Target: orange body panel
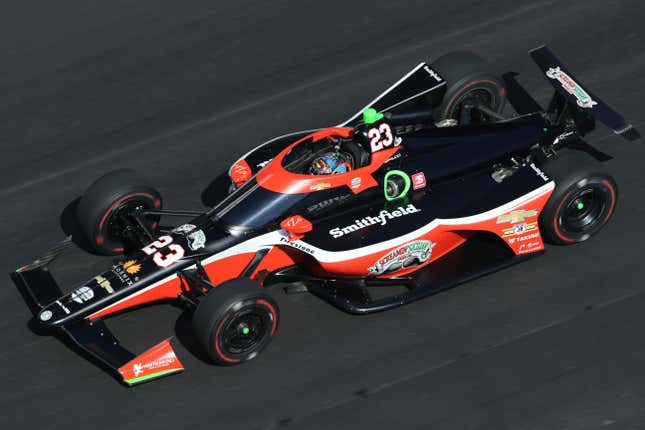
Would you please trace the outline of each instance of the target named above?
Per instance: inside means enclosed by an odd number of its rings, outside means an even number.
[[[254,257],[255,253],[252,252],[235,255],[214,261],[204,266],[204,268],[212,284],[217,285],[227,280],[240,276],[244,270]]]
[[[299,255],[295,255],[294,251],[290,249],[286,249],[279,246],[274,246],[261,261],[251,277],[252,279],[256,279],[260,273],[265,271],[270,273],[281,268],[290,266],[296,264],[298,259]]]
[[[181,282],[179,278],[175,277],[168,281],[152,288],[148,287],[123,300],[117,302],[89,316],[90,320],[103,317],[114,313],[123,310],[147,303],[153,302],[165,299],[176,299],[181,292]]]

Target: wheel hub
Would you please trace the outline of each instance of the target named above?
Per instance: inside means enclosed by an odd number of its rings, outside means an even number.
[[[600,194],[600,190],[595,187],[589,187],[581,190],[575,195],[571,199],[564,210],[562,220],[563,227],[570,231],[577,232],[583,232],[592,228],[598,220],[604,209],[604,200]]]
[[[267,315],[260,308],[250,307],[252,308],[243,309],[231,318],[224,328],[222,339],[222,344],[224,348],[228,353],[236,355],[249,353],[257,347],[265,338],[268,334],[268,330],[270,326],[270,322]]]

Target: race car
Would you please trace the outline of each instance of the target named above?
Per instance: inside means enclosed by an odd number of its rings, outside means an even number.
[[[107,316],[148,303],[169,299],[180,301],[191,312],[194,335],[214,364],[235,365],[252,359],[265,349],[277,332],[280,314],[271,286],[278,285],[288,293],[309,292],[349,313],[366,314],[391,309],[541,254],[546,243],[565,245],[583,241],[599,232],[612,216],[617,202],[617,185],[601,163],[609,157],[582,141],[599,120],[628,141],[640,138],[635,128],[580,83],[545,45],[529,52],[555,91],[546,110],[521,87],[512,72],[499,78],[485,61],[473,53],[457,52],[444,55],[431,64],[421,63],[341,125],[287,134],[265,142],[235,161],[215,188],[221,199],[205,212],[163,210],[160,193],[132,170],[116,170],[101,177],[86,190],[75,211],[81,235],[96,254],[119,256],[119,262],[64,295],[47,267],[73,242],[70,236],[32,263],[18,269],[11,276],[25,296],[39,324],[68,339],[95,358],[128,386],[184,370],[168,339],[138,356],[121,346],[104,322]],[[507,100],[517,113],[504,114]],[[165,225],[171,217],[182,221]]]

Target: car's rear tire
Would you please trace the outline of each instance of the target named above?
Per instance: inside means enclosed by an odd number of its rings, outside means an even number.
[[[539,217],[539,225],[545,240],[550,243],[563,245],[581,242],[588,239],[599,232],[609,220],[614,212],[618,195],[616,183],[612,176],[605,170],[602,164],[589,155],[581,151],[565,150],[543,164],[542,168],[549,177],[555,181],[556,186],[553,192]]]
[[[446,92],[440,104],[433,109],[433,117],[437,123],[446,120],[456,120],[462,125],[490,122],[496,120],[476,109],[466,110],[463,106],[480,103],[497,114],[501,114],[504,108],[506,92],[502,80],[490,71],[490,65],[474,53],[463,51],[457,51],[439,57],[431,66],[447,83]]]
[[[124,252],[126,245],[124,241],[122,219],[129,214],[139,209],[158,210],[162,208],[162,202],[160,193],[132,170],[121,169],[110,172],[101,177],[91,184],[80,199],[77,209],[77,219],[80,230],[95,252],[105,255],[116,255]],[[158,220],[158,218],[147,218],[148,228],[154,229]]]
[[[277,304],[271,296],[267,294],[259,284],[247,278],[237,278],[225,282],[210,291],[199,304],[194,314],[192,323],[195,336],[213,362],[220,365],[234,365],[253,359],[268,346],[276,333],[279,322],[279,309]]]

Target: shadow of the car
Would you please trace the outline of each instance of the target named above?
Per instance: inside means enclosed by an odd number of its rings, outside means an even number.
[[[208,357],[202,346],[198,342],[194,335],[192,327],[192,312],[184,311],[177,319],[175,325],[175,332],[176,338],[185,349],[196,358],[207,364],[212,364],[212,361]]]
[[[81,197],[78,197],[65,206],[59,218],[60,227],[67,236],[71,236],[72,242],[84,251],[95,255],[99,255],[93,249],[82,233],[78,223],[76,214],[78,205]]]

